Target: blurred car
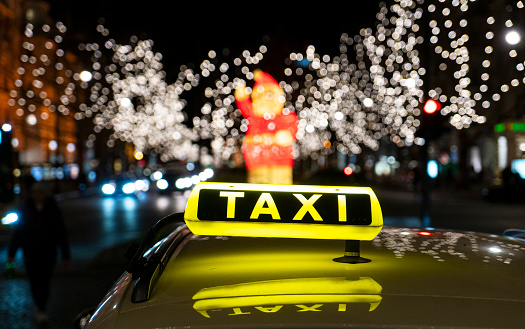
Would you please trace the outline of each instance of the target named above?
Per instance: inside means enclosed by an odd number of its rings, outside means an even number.
[[[508,229],[503,232],[504,237],[505,236],[507,236],[522,240],[523,241],[525,241],[525,229]]]
[[[369,188],[202,183],[194,187],[184,214],[174,214],[159,221],[146,235],[141,244],[130,247],[128,254],[130,261],[126,270],[94,311],[84,313],[77,318],[77,327],[86,328],[320,328],[361,327],[372,328],[522,328],[521,313],[525,305],[525,242],[515,238],[467,232],[412,228],[383,227],[381,209],[373,191]]]
[[[101,185],[101,193],[106,196],[133,195],[143,192],[148,192],[150,185],[150,181],[147,179],[137,179],[122,177],[117,177],[111,179],[107,181]]]

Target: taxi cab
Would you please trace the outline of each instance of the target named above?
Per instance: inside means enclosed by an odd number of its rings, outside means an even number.
[[[94,311],[79,318],[79,328],[337,328],[343,327],[372,328],[524,328],[522,313],[525,308],[525,241],[509,237],[432,229],[384,227],[380,205],[372,189],[360,187],[297,186],[217,183],[200,183],[192,190],[185,213],[171,215],[158,222],[146,235],[140,246],[129,249],[130,262],[126,270]]]

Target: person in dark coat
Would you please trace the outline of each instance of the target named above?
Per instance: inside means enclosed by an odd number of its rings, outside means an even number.
[[[51,278],[56,264],[57,256],[57,250],[60,248],[65,267],[69,267],[70,249],[63,216],[54,198],[46,196],[44,185],[37,183],[32,186],[31,195],[19,208],[19,218],[16,224],[8,252],[8,262],[13,262],[17,250],[21,248],[23,252],[24,263],[29,281],[34,302],[36,306],[35,319],[39,325],[47,321],[46,307],[49,299]]]

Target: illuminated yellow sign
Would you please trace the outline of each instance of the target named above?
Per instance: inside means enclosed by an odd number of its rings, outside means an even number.
[[[353,240],[372,240],[379,232],[383,225],[381,209],[377,198],[372,189],[365,187],[337,187],[293,185],[238,184],[222,183],[199,183],[193,190],[189,198],[184,217],[189,228],[195,234],[206,235],[253,236]]]
[[[328,311],[347,312],[347,304],[360,303],[366,303],[370,304],[369,312],[375,310],[382,300],[381,293],[382,287],[374,280],[363,276],[357,280],[351,280],[341,277],[329,277],[325,278],[307,278],[276,280],[254,282],[207,288],[201,290],[194,295],[194,309],[205,317],[210,318],[208,311],[213,310],[225,310],[229,316],[248,315],[254,312],[275,313],[284,310],[299,312],[317,312]]]

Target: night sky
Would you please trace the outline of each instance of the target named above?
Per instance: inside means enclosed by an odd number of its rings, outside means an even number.
[[[103,17],[111,36],[119,43],[128,43],[130,35],[135,35],[142,39],[149,38],[155,42],[154,51],[160,51],[164,56],[163,63],[166,71],[175,73],[181,65],[192,63],[197,65],[207,58],[208,51],[212,49],[221,55],[225,49],[233,56],[239,56],[244,49],[255,53],[263,42],[269,49],[261,65],[283,65],[275,71],[282,71],[284,66],[284,58],[291,52],[305,52],[307,46],[314,45],[320,54],[338,54],[340,34],[345,33],[352,35],[358,34],[361,27],[373,27],[376,20],[375,16],[379,9],[379,1],[348,1],[340,3],[324,2],[286,2],[285,6],[264,2],[265,6],[257,6],[255,1],[248,7],[236,6],[225,2],[221,4],[198,1],[185,1],[182,6],[179,2],[151,1],[69,0],[53,0],[51,13],[55,20],[63,21],[78,42],[88,43],[102,40],[95,29],[99,19]]]

